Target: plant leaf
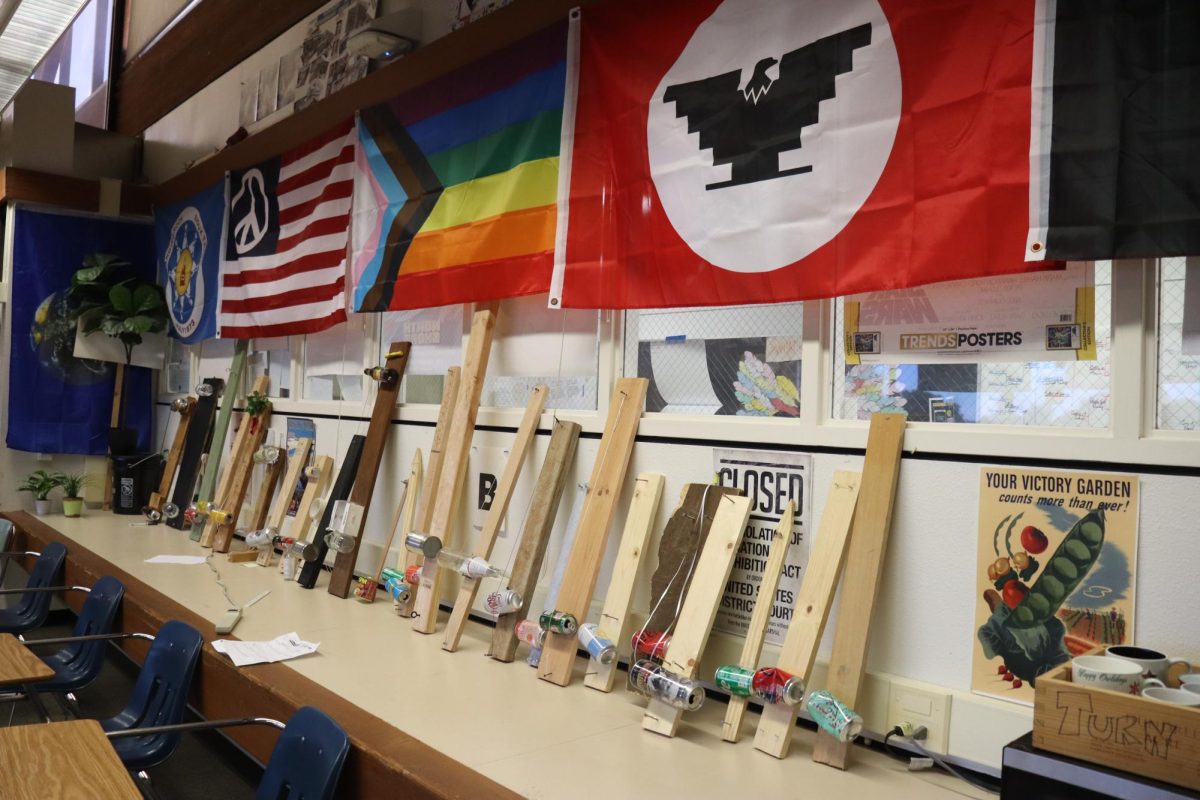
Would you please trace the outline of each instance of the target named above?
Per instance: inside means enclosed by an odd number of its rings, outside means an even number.
[[[109,301],[115,310],[124,314],[130,314],[133,310],[133,298],[130,289],[124,283],[113,286],[109,291]]]
[[[142,283],[137,286],[133,293],[133,312],[136,314],[156,308],[164,304],[159,287],[146,283]]]

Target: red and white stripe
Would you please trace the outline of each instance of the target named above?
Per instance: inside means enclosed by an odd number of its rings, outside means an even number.
[[[219,322],[221,338],[241,338],[297,335],[325,330],[346,320],[345,278],[356,138],[352,119],[313,141],[282,156],[277,192],[280,230],[275,253],[223,262]]]

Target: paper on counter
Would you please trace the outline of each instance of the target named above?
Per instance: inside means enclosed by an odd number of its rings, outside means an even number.
[[[237,667],[261,663],[273,663],[306,655],[316,652],[320,644],[299,640],[297,632],[292,632],[268,641],[257,641],[215,640],[212,644],[214,649],[229,656]]]
[[[180,555],[158,555],[145,560],[145,563],[154,564],[167,564],[194,565],[203,564],[206,560],[206,556]]]

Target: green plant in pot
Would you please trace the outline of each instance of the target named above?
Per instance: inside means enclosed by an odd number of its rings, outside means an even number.
[[[48,515],[50,506],[49,496],[52,491],[59,486],[56,476],[52,475],[45,470],[39,469],[29,474],[23,483],[18,487],[18,491],[28,491],[34,495],[35,511],[39,516]]]
[[[89,482],[88,475],[82,474],[58,473],[53,477],[64,492],[63,503],[64,515],[68,517],[80,517],[83,506],[82,490]]]
[[[94,253],[84,259],[82,268],[74,273],[68,296],[72,304],[76,319],[82,319],[82,334],[89,335],[101,332],[119,341],[124,348],[125,358],[122,381],[127,381],[134,348],[142,344],[144,334],[163,332],[166,328],[168,317],[161,287],[132,275],[130,263],[114,255]],[[127,392],[122,384],[116,427],[110,431],[109,446],[111,454],[130,454],[136,449],[137,431],[125,427],[125,411]]]

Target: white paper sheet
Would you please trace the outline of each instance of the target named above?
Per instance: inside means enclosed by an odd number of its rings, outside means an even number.
[[[145,560],[145,563],[154,564],[198,565],[204,563],[207,557],[203,556],[178,555],[158,555]]]
[[[713,389],[708,368],[706,348],[704,340],[691,341],[667,341],[651,343],[650,351],[655,384],[672,413],[679,413],[676,407],[685,407],[688,413],[713,414],[722,406]]]
[[[262,663],[272,663],[295,658],[313,653],[318,650],[319,644],[301,640],[296,632],[290,632],[269,641],[253,641],[215,640],[212,644],[214,649],[229,656],[237,667]]]

